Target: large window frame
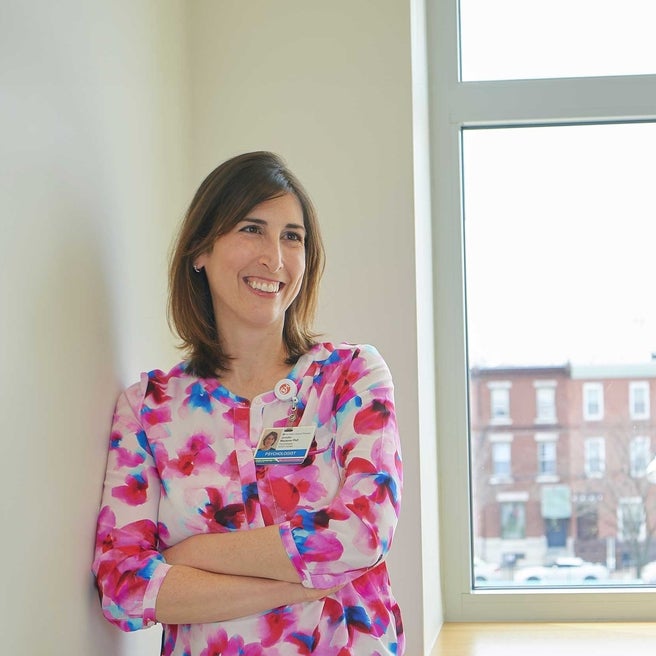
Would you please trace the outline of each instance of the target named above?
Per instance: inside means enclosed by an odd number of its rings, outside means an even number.
[[[469,82],[459,82],[458,25],[457,0],[438,0],[427,3],[429,78],[429,94],[431,113],[431,164],[434,228],[434,266],[436,345],[436,406],[440,495],[440,540],[444,619],[448,621],[483,621],[652,620],[656,612],[656,596],[651,588],[606,588],[521,590],[473,589],[470,558],[463,557],[471,548],[468,418],[468,371],[466,339],[461,149],[463,128],[568,125],[656,120],[656,75]]]

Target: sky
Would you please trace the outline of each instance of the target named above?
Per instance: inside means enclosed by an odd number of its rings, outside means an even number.
[[[650,124],[466,130],[463,141],[468,337],[470,365],[610,364],[647,362],[656,351],[656,258],[653,253],[656,240],[655,180],[656,127]],[[480,80],[646,74],[656,73],[656,50],[653,39],[656,10],[655,0],[504,0],[460,0],[462,80]]]
[[[656,350],[656,184],[656,126],[652,124],[631,124],[465,130],[463,141],[467,305],[470,364],[493,366],[500,364],[564,364],[638,363],[648,361]]]
[[[656,49],[653,45],[653,30],[656,19],[656,2],[651,0],[521,0],[460,0],[461,31],[463,80],[477,80],[648,74],[656,73]]]

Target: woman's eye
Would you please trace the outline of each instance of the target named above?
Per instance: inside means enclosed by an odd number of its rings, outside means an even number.
[[[302,243],[303,241],[303,237],[300,233],[292,232],[287,232],[289,233],[285,233],[285,239],[292,241],[297,241]]]
[[[254,224],[250,224],[245,226],[239,231],[249,233],[256,234],[260,232],[260,227]]]

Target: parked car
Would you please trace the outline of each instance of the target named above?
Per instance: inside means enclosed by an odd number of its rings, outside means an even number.
[[[514,579],[516,583],[582,583],[607,580],[609,576],[608,570],[604,565],[588,562],[576,557],[563,557],[555,559],[552,563],[541,566],[527,566],[516,571]]]
[[[656,584],[656,561],[652,561],[642,566],[641,571],[640,578],[643,583],[652,585]]]
[[[476,583],[484,583],[493,580],[497,580],[501,578],[501,568],[497,565],[485,561],[475,556],[474,559],[474,577]]]

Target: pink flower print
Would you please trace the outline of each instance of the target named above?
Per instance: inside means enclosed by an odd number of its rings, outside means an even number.
[[[221,532],[226,530],[224,529],[235,530],[241,528],[245,522],[245,512],[243,504],[232,504],[224,505],[221,493],[215,488],[205,488],[208,495],[209,501],[203,510],[199,511],[201,516],[205,518],[211,532]]]
[[[295,510],[298,505],[300,498],[299,490],[292,484],[282,478],[270,478],[270,484],[276,505],[284,511],[289,512]]]
[[[119,468],[124,467],[133,468],[138,466],[144,462],[145,458],[145,454],[140,451],[135,452],[124,448],[121,445],[123,437],[120,431],[112,431],[110,438],[110,449],[116,454],[117,460],[117,465]]]
[[[292,625],[294,621],[293,613],[287,608],[281,607],[263,615],[258,621],[258,633],[260,636],[260,641],[263,647],[269,647],[279,642],[285,629]]]
[[[373,481],[376,486],[375,490],[369,497],[374,503],[382,503],[388,496],[398,515],[399,493],[399,487],[396,480],[387,472],[377,470],[371,462],[362,458],[353,458],[347,468],[347,476],[361,473],[373,475]]]
[[[239,470],[236,450],[233,450],[225,459],[224,461],[219,464],[218,471],[221,475],[231,478],[239,478]]]
[[[311,465],[304,468],[287,477],[287,480],[294,485],[304,500],[311,501],[316,501],[322,498],[326,493],[326,488],[320,480],[320,470],[318,466]]]
[[[171,398],[166,392],[168,381],[178,372],[175,369],[168,375],[163,372],[158,370],[152,371],[148,374],[148,381],[145,398],[152,398],[155,405],[160,405],[171,400]]]
[[[262,656],[263,652],[261,644],[252,643],[245,645],[242,637],[236,635],[228,640],[226,632],[220,628],[216,635],[209,639],[207,647],[201,652],[200,656]]]
[[[346,505],[355,515],[367,521],[370,525],[374,525],[376,519],[376,515],[372,508],[370,500],[364,496],[359,496],[350,503]]]
[[[134,555],[141,553],[143,549],[151,548],[156,541],[156,531],[154,523],[149,520],[141,520],[128,524],[120,529],[116,529],[116,520],[114,512],[106,505],[100,512],[96,540],[96,547],[103,553],[115,548],[120,549],[123,554]]]
[[[227,634],[224,629],[219,629],[216,634],[208,639],[207,647],[201,652],[200,656],[221,656],[223,655],[228,643]]]
[[[314,653],[320,639],[320,633],[317,627],[315,628],[312,634],[309,634],[297,632],[291,634],[286,640],[297,646],[298,651],[297,653],[304,656],[308,656]]]
[[[177,451],[178,457],[169,461],[167,466],[173,469],[179,474],[183,476],[189,476],[192,474],[198,474],[201,467],[214,464],[215,460],[215,455],[213,450],[210,445],[211,439],[207,436],[203,434],[197,434],[190,437],[187,441],[184,448]]]
[[[356,351],[355,355],[348,369],[341,374],[334,386],[334,410],[339,411],[349,401],[357,395],[353,385],[367,373],[366,367],[367,363],[366,359],[358,356],[359,351]]]
[[[147,501],[148,481],[144,471],[136,474],[129,474],[125,479],[125,485],[113,488],[112,492],[112,496],[122,500],[132,506],[141,505]]]
[[[144,405],[141,412],[141,418],[144,424],[151,427],[162,423],[171,422],[170,406],[164,406],[160,408],[152,409]]]
[[[357,434],[368,435],[381,430],[387,425],[394,412],[393,404],[388,400],[384,399],[382,400],[374,399],[369,405],[359,411],[354,418],[354,428]]]

